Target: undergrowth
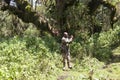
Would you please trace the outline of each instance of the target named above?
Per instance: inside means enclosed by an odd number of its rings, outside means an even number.
[[[60,55],[54,52],[53,54],[47,47],[46,45],[45,47],[45,42],[40,38],[35,37],[29,38],[31,37],[25,37],[21,38],[21,37],[16,36],[12,38],[10,38],[6,40],[5,39],[1,40],[0,45],[0,63],[1,61],[0,68],[0,79],[9,80],[41,80],[47,80],[47,78],[54,77],[59,73],[60,69],[57,68],[60,67],[61,67],[61,62],[56,60],[60,60]]]

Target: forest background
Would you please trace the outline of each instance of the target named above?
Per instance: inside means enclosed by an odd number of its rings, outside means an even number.
[[[119,60],[120,62],[120,0],[66,0],[62,1],[60,0],[36,0],[36,4],[32,3],[34,0],[14,0],[18,7],[9,6],[10,0],[1,0],[0,3],[0,79],[3,80],[112,80],[120,80],[120,65]],[[62,71],[62,59],[60,49],[61,38],[65,30],[70,34],[74,34],[74,41],[70,45],[71,49],[71,53],[72,63],[73,69],[68,71]]]

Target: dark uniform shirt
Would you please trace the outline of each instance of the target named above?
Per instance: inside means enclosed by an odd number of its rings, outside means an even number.
[[[69,54],[70,49],[69,48],[69,44],[72,40],[72,38],[67,38],[63,37],[62,40],[61,49],[62,53]]]

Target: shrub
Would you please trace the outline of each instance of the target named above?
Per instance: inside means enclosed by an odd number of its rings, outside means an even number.
[[[60,60],[61,57],[57,57],[55,60],[56,55],[58,56],[59,54],[54,53],[56,52],[51,53],[51,52],[47,46],[45,46],[45,43],[41,38],[37,37],[33,37],[27,36],[29,37],[24,37],[14,36],[16,37],[6,39],[2,39],[2,41],[0,43],[0,63],[1,61],[0,68],[0,79],[8,80],[9,79],[22,80],[20,79],[26,80],[35,79],[39,79],[44,78],[41,80],[49,78],[48,74],[49,75],[53,78],[59,73],[58,67],[59,67],[61,62],[60,61],[55,61],[59,59]],[[57,63],[57,67],[56,66]]]
[[[109,60],[112,54],[112,49],[119,45],[119,43],[120,39],[118,33],[119,35],[120,29],[118,25],[116,28],[112,30],[111,28],[109,31],[101,33],[100,34],[96,42],[95,44],[94,42],[95,46],[94,49],[95,53],[94,54],[98,59],[103,60]]]
[[[74,42],[71,44],[71,54],[72,56],[77,58],[80,59],[84,57],[85,55],[84,48],[80,43]]]

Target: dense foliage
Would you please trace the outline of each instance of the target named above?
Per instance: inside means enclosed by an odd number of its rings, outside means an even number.
[[[44,2],[41,6],[37,7],[36,11],[32,9],[31,5],[25,0],[17,0],[18,8],[11,7],[8,5],[0,5],[0,62],[0,79],[5,80],[54,80],[59,79],[61,73],[65,74],[62,70],[62,58],[60,50],[60,43],[63,30],[64,31],[68,31],[69,33],[74,35],[74,41],[70,44],[71,52],[71,61],[73,66],[74,66],[72,70],[67,72],[68,80],[87,80],[91,78],[101,80],[119,79],[119,75],[120,71],[119,68],[119,64],[115,64],[105,65],[108,63],[115,62],[115,60],[120,61],[119,57],[120,51],[120,25],[119,16],[120,18],[119,0],[63,0],[65,1],[57,0],[41,0]],[[59,35],[55,35],[54,30],[58,31]],[[90,74],[91,71],[93,71],[93,74]]]

